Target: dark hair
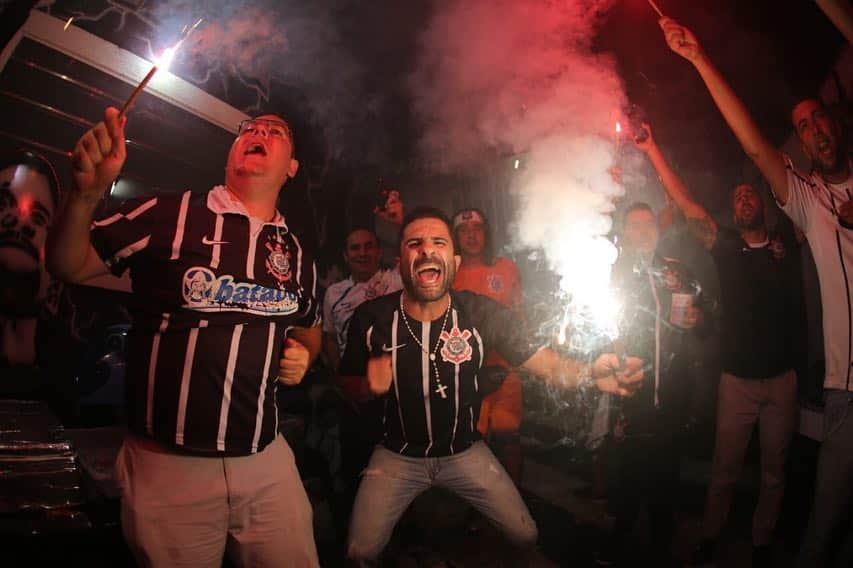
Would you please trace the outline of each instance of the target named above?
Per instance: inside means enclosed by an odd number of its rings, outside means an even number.
[[[346,251],[347,241],[350,235],[357,231],[364,231],[370,233],[374,238],[378,245],[379,241],[378,236],[374,230],[366,226],[359,225],[355,226],[352,226],[347,232],[344,238],[344,242],[343,247]]]
[[[495,256],[491,227],[487,217],[479,208],[473,207],[467,207],[459,210],[452,216],[454,223],[457,216],[466,212],[473,212],[477,214],[483,219],[484,241],[484,245],[482,253],[484,263],[490,266],[494,264]],[[458,226],[452,228],[452,235],[454,239],[455,251],[461,251],[461,248],[458,237]]]
[[[398,250],[402,240],[403,234],[406,228],[415,221],[422,219],[437,219],[446,225],[449,234],[452,235],[453,233],[450,221],[442,210],[434,207],[420,206],[413,210],[405,216],[398,234]]]
[[[647,203],[643,202],[634,202],[627,207],[622,216],[622,225],[623,229],[628,216],[632,213],[638,211],[648,211],[654,218],[655,214],[651,206]]]
[[[805,102],[810,101],[816,102],[822,110],[829,111],[829,107],[819,95],[812,93],[804,93],[790,98],[791,102],[788,108],[788,119],[794,129],[795,134],[799,139],[799,132],[797,129],[797,125],[793,123],[793,112],[796,107]]]
[[[54,208],[59,208],[62,195],[61,185],[54,169],[52,165],[44,156],[25,149],[17,149],[12,151],[3,153],[0,157],[0,169],[4,169],[13,165],[22,165],[27,166],[35,170],[44,176],[47,180],[53,203]]]

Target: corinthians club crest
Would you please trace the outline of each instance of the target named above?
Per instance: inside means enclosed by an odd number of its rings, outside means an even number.
[[[292,256],[286,244],[276,235],[270,236],[264,246],[268,251],[268,256],[265,261],[265,265],[268,273],[276,279],[280,285],[290,281],[292,276],[291,263]]]
[[[472,335],[469,330],[460,331],[456,324],[450,331],[443,330],[439,337],[444,343],[440,352],[443,360],[457,365],[467,361],[471,360],[473,350],[468,340]]]

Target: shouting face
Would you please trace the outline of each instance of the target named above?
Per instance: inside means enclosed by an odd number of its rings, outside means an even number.
[[[840,126],[830,115],[822,103],[814,99],[807,99],[797,104],[792,110],[791,118],[801,144],[801,149],[806,156],[811,159],[814,168],[831,182],[836,177],[846,177],[847,167],[847,162],[842,149],[842,139]]]
[[[407,295],[418,302],[432,302],[442,299],[447,293],[454,279],[460,260],[454,253],[453,244],[449,227],[442,219],[426,217],[414,220],[404,228],[400,245],[400,271]]]
[[[241,123],[238,135],[231,147],[226,166],[226,177],[229,187],[239,188],[244,180],[261,180],[278,191],[287,179],[294,176],[298,168],[298,163],[293,157],[293,142],[290,128],[284,120],[275,115],[263,115],[254,119],[247,120]]]

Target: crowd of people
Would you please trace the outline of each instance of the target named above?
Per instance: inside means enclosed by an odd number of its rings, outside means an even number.
[[[280,432],[277,390],[299,384],[320,356],[347,402],[340,407],[341,497],[337,514],[346,534],[345,555],[355,565],[377,565],[398,521],[416,497],[431,487],[443,487],[468,502],[515,546],[511,564],[525,565],[538,539],[537,527],[522,497],[522,376],[570,391],[594,392],[614,402],[607,426],[613,474],[607,496],[613,525],[595,560],[603,566],[631,562],[627,537],[647,505],[652,557],[656,566],[672,565],[683,426],[688,419],[689,336],[712,333],[718,319],[721,346],[715,444],[701,539],[690,560],[697,565],[713,561],[753,430],[759,430],[761,483],[752,526],[753,566],[772,566],[772,543],[782,507],[788,456],[797,421],[802,292],[796,265],[798,247],[810,246],[820,279],[825,347],[825,423],[812,510],[798,559],[798,566],[833,566],[844,539],[853,481],[853,420],[849,419],[853,357],[853,308],[847,267],[853,260],[853,207],[851,169],[840,125],[818,98],[802,99],[791,109],[791,122],[812,169],[801,173],[765,137],[690,30],[667,18],[660,21],[668,47],[694,66],[730,127],[767,182],[776,203],[789,220],[769,228],[761,189],[744,182],[731,191],[733,230],[712,217],[670,165],[647,124],[636,140],[698,244],[709,252],[720,279],[721,315],[702,301],[701,286],[686,264],[660,253],[660,218],[647,203],[630,203],[619,218],[620,253],[612,272],[612,285],[624,300],[621,342],[580,358],[567,356],[535,331],[524,311],[521,272],[512,260],[500,255],[487,215],[477,207],[457,210],[452,217],[431,206],[405,211],[398,191],[387,191],[375,211],[375,225],[351,227],[341,250],[349,277],[319,290],[315,253],[278,208],[279,195],[299,169],[293,132],[284,117],[268,113],[243,121],[226,159],[224,183],[206,191],[136,197],[105,218],[98,216],[98,205],[125,164],[125,117],[112,107],[75,145],[66,195],[47,161],[25,152],[0,163],[5,238],[21,241],[4,266],[23,276],[3,282],[4,368],[21,370],[34,362],[38,311],[55,308],[53,280],[81,284],[103,274],[129,271],[136,301],[127,350],[127,433],[116,464],[123,534],[134,557],[143,566],[220,566],[225,555],[240,566],[318,566],[311,507],[291,449]],[[17,373],[14,396],[29,378]]]

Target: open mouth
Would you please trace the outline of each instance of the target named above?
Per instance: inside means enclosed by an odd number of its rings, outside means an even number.
[[[247,148],[244,153],[244,155],[259,155],[266,156],[267,152],[266,147],[261,143],[251,143]]]
[[[442,268],[440,265],[433,263],[426,263],[415,268],[415,279],[417,284],[421,286],[428,287],[437,285],[440,283],[442,274]]]
[[[23,252],[38,264],[40,261],[40,255],[38,249],[28,240],[21,235],[20,232],[12,230],[0,232],[0,249],[9,248],[17,249]]]

